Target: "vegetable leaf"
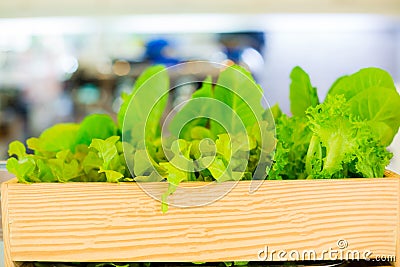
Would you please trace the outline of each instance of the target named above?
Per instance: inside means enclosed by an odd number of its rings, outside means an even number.
[[[123,178],[125,176],[121,173],[113,170],[106,170],[101,167],[100,166],[99,173],[104,173],[106,174],[107,182],[116,183],[120,180],[119,179]]]
[[[160,65],[147,68],[136,81],[133,91],[129,96],[125,96],[123,103],[118,114],[118,122],[120,127],[121,127],[124,140],[131,144],[136,148],[144,149],[144,141],[149,142],[154,140],[160,136],[160,120],[164,111],[168,99],[169,85],[169,78],[166,68]],[[134,131],[134,129],[146,129],[144,130]],[[126,135],[131,130],[131,136]]]
[[[373,87],[381,87],[393,90],[396,90],[393,80],[389,73],[381,69],[377,68],[365,68],[351,75],[341,77],[335,82],[327,94],[332,95],[343,95],[348,100],[349,100],[360,92],[366,89]]]
[[[76,140],[76,144],[83,144],[90,145],[93,139],[105,139],[109,137],[117,134],[117,128],[114,122],[110,116],[102,114],[93,114],[88,116],[81,122],[77,135]]]
[[[319,103],[319,101],[316,88],[312,86],[310,80],[309,76],[303,69],[299,67],[295,67],[292,71],[290,75],[291,80],[290,89],[290,110],[294,116],[305,116],[305,112],[309,106],[314,107]]]
[[[350,106],[342,94],[337,96],[328,96],[324,103],[308,110],[307,115],[310,121],[310,127],[314,135],[318,137],[325,152],[325,154],[322,158],[322,169],[311,169],[310,177],[319,178],[342,178],[352,176],[348,173],[352,171],[351,166],[356,162],[356,167],[359,173],[364,177],[378,177],[383,175],[383,171],[390,157],[390,153],[386,151],[384,147],[380,145],[367,123],[352,115]],[[379,165],[372,170],[365,167],[365,162],[372,163],[371,159],[375,159],[375,165]],[[309,149],[313,149],[312,145]]]
[[[198,139],[199,129],[206,129],[207,124],[209,120],[208,118],[196,118],[199,115],[204,115],[208,113],[213,109],[213,105],[209,102],[206,101],[200,102],[189,101],[179,112],[171,121],[169,125],[169,130],[173,135],[186,140],[194,139]],[[212,84],[212,79],[209,75],[203,82],[201,88],[194,92],[191,99],[202,98],[213,98],[214,96]],[[185,119],[180,118],[180,114],[187,114],[189,115],[194,114],[191,118],[195,118],[190,121],[186,123]],[[211,138],[215,138],[209,130],[207,129],[209,132],[206,134]],[[200,130],[201,134],[206,130]]]
[[[7,163],[6,167],[9,172],[15,174],[18,179],[19,182],[23,183],[27,183],[32,182],[30,179],[29,175],[35,168],[35,163],[33,159],[29,158],[25,158],[19,161],[17,159],[13,158],[9,158],[7,162]]]
[[[240,117],[240,126],[237,120],[230,114],[225,114],[231,118],[224,119],[223,122],[230,122],[229,126],[232,128],[233,133],[240,132],[244,124],[244,128],[251,127],[257,122],[261,120],[264,112],[264,109],[261,104],[262,94],[262,90],[258,84],[257,85],[249,72],[241,67],[235,65],[227,68],[220,73],[217,83],[214,89],[214,98],[227,105]],[[214,134],[219,134],[224,132],[216,122],[211,121],[211,128],[214,132]]]
[[[400,107],[400,95],[395,91],[391,89],[380,87],[371,87],[360,92],[348,101],[352,114],[358,116],[363,120],[368,121],[372,129],[384,146],[388,146],[392,141],[400,126],[400,109],[393,107]]]
[[[38,139],[35,139],[35,147],[33,147],[36,151],[41,153],[44,152],[57,152],[63,150],[69,149],[73,152],[76,144],[76,138],[79,128],[79,124],[71,123],[60,123],[62,124],[57,124],[47,129],[42,133]]]
[[[64,150],[58,152],[55,159],[50,159],[49,158],[48,163],[53,172],[54,176],[61,182],[67,182],[81,175],[80,168],[78,163],[76,159],[73,159],[70,150]]]
[[[18,159],[22,159],[22,158],[26,157],[26,149],[24,145],[24,144],[19,141],[14,141],[9,144],[9,148],[8,152],[9,156],[11,156],[16,155]]]
[[[105,140],[97,139],[93,139],[92,142],[89,147],[91,148],[95,148],[98,152],[99,157],[103,159],[104,162],[103,167],[107,169],[109,165],[113,158],[117,156],[118,154],[115,144],[119,139],[119,137],[117,136],[112,136]]]

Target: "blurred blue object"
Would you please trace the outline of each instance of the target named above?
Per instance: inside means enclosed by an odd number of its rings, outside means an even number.
[[[146,45],[146,53],[145,55],[147,60],[151,61],[154,64],[162,64],[168,66],[177,64],[181,61],[180,60],[176,58],[168,57],[165,52],[165,49],[170,46],[170,45],[167,40],[163,39],[156,39],[149,41]]]

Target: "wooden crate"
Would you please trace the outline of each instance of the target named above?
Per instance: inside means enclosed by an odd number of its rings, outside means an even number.
[[[35,261],[77,262],[130,261],[144,262],[239,261],[257,261],[259,252],[268,246],[269,252],[281,250],[289,253],[293,250],[303,253],[307,250],[313,250],[327,260],[329,256],[323,254],[323,250],[338,249],[338,239],[349,244],[343,251],[373,251],[372,258],[379,256],[396,256],[400,260],[400,179],[398,175],[387,172],[388,178],[368,179],[265,181],[255,193],[249,195],[249,181],[240,181],[230,193],[220,200],[205,206],[190,208],[170,207],[167,213],[161,214],[161,203],[146,195],[136,183],[112,184],[108,183],[20,184],[14,180],[4,183],[1,188],[5,255],[5,266],[19,266],[18,262]],[[189,197],[193,200],[200,200],[206,196],[200,191],[189,196],[183,196],[177,191],[172,198]],[[215,185],[215,191],[233,185],[229,182]],[[153,183],[154,190],[165,190],[165,183]],[[197,183],[188,183],[184,186],[195,186]],[[272,260],[279,260],[276,255]]]

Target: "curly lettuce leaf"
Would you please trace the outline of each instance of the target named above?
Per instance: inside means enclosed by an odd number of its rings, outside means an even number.
[[[312,136],[312,133],[309,128],[307,117],[299,117],[297,116],[289,117],[283,113],[276,121],[276,133],[277,143],[272,166],[270,170],[269,169],[268,179],[280,180],[281,179],[303,179],[307,177],[305,170],[307,150]]]
[[[34,170],[36,165],[33,159],[29,158],[25,158],[20,160],[18,160],[15,158],[9,158],[6,165],[7,170],[15,175],[20,183],[26,183],[35,182],[30,179],[31,175]]]
[[[105,173],[108,182],[118,182],[120,178],[124,178],[125,168],[126,170],[125,162],[120,160],[121,158],[118,152],[116,143],[119,141],[120,137],[118,136],[111,136],[105,140],[97,139],[93,139],[89,147],[93,149],[97,152],[97,156],[102,160],[102,164],[99,167],[98,173]]]
[[[350,106],[342,94],[335,96],[328,96],[324,103],[307,110],[307,116],[309,120],[311,129],[315,138],[316,142],[310,145],[309,150],[320,151],[323,153],[307,153],[308,162],[314,161],[314,165],[308,168],[309,174],[309,178],[340,178],[349,177],[360,174],[363,177],[382,177],[384,169],[388,162],[387,160],[391,157],[390,153],[386,151],[385,147],[377,141],[376,137],[371,130],[367,122],[361,120],[352,114]],[[352,165],[356,163],[357,173],[352,174]],[[369,169],[365,167],[368,164],[380,165]],[[319,165],[315,164],[319,158],[323,158]],[[369,159],[376,159],[374,163]]]
[[[48,164],[49,166],[52,170],[53,175],[57,178],[58,181],[63,182],[68,182],[75,178],[80,176],[81,174],[82,176],[81,169],[77,160],[73,158],[73,156],[70,150],[64,150],[62,151],[57,152],[56,157],[57,158],[50,159],[48,160]]]
[[[369,124],[361,125],[359,131],[359,135],[357,136],[357,140],[359,144],[358,148],[355,152],[355,157],[354,166],[357,173],[362,174],[363,177],[383,177],[386,166],[390,163],[390,159],[392,158],[393,154],[387,151],[387,150],[379,141],[375,139],[375,135],[371,134],[371,129]]]

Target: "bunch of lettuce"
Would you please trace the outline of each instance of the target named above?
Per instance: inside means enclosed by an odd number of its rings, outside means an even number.
[[[37,138],[33,137],[27,140],[27,147],[35,153],[27,154],[24,144],[19,141],[14,141],[10,143],[8,152],[11,157],[7,160],[7,167],[8,171],[16,175],[18,181],[24,183],[47,182],[107,182],[128,181],[132,180],[122,149],[131,149],[128,144],[122,143],[118,134],[118,129],[110,116],[101,114],[94,114],[85,118],[80,124],[70,123],[58,124],[46,130]]]
[[[162,138],[161,129],[161,121],[167,105],[169,88],[169,75],[163,66],[153,66],[144,71],[137,80],[131,93],[122,95],[124,101],[117,116],[117,124],[109,115],[99,114],[90,115],[78,124],[72,123],[58,124],[46,130],[37,138],[27,139],[27,146],[33,153],[28,154],[24,145],[18,141],[12,142],[9,147],[9,158],[6,169],[15,174],[21,183],[48,182],[110,182],[133,181],[147,182],[167,180],[170,188],[164,197],[172,193],[181,181],[216,181],[221,182],[230,180],[251,179],[260,163],[260,158],[265,165],[272,161],[271,156],[275,143],[273,128],[264,118],[266,110],[261,106],[262,89],[257,85],[249,72],[238,66],[233,66],[221,71],[216,84],[212,84],[211,77],[207,77],[201,88],[194,93],[191,100],[178,112],[169,125],[169,130],[175,138]],[[231,135],[215,121],[206,117],[197,118],[182,126],[185,118],[193,116],[194,111],[198,114],[217,114],[225,116],[224,120],[234,122],[228,126],[235,130],[234,120],[230,116],[237,115],[246,132],[238,131]],[[232,114],[219,113],[209,99],[222,102],[232,110]],[[258,174],[262,180],[267,174],[264,166]],[[178,167],[189,163],[190,172]],[[152,90],[139,90],[145,83]],[[267,145],[261,146],[262,138],[266,139]],[[199,105],[196,100],[207,99]],[[247,98],[238,97],[237,91]],[[249,88],[256,88],[257,94]],[[228,89],[218,84],[227,85]],[[144,128],[147,135],[142,134]],[[151,112],[144,111],[151,108]],[[144,140],[145,146],[140,144]]]
[[[128,163],[135,176],[135,181],[144,182],[151,182],[168,181],[168,190],[162,197],[164,204],[169,195],[173,193],[181,182],[190,181],[213,181],[222,182],[226,181],[249,180],[255,177],[263,180],[267,175],[265,166],[271,164],[275,142],[273,122],[265,117],[266,110],[262,106],[263,93],[261,87],[257,85],[249,72],[238,66],[231,66],[220,72],[216,83],[212,83],[211,77],[207,77],[200,88],[194,93],[189,101],[177,112],[168,125],[169,137],[163,137],[160,122],[166,107],[169,85],[167,73],[153,68],[147,70],[139,81],[140,90],[124,97],[125,101],[121,107],[119,120],[124,122],[122,130],[123,139],[130,143],[134,148],[134,160]],[[227,110],[221,110],[223,106]],[[139,130],[145,128],[144,132]]]
[[[299,67],[295,67],[291,73],[290,98],[291,117],[281,113],[278,106],[273,107],[277,133],[278,142],[273,165],[267,179],[295,179],[365,177],[383,177],[385,168],[393,155],[385,149],[392,141],[400,126],[400,98],[390,75],[383,70],[376,68],[365,68],[351,75],[339,78],[331,87],[323,103],[319,102],[316,88],[312,86],[309,76]]]
[[[164,197],[172,193],[181,181],[222,181],[248,179],[292,179],[360,177],[381,177],[392,155],[386,148],[392,141],[400,126],[400,97],[389,73],[377,68],[366,68],[352,75],[339,78],[332,86],[324,102],[320,103],[316,89],[312,86],[309,76],[299,67],[295,67],[291,74],[290,96],[292,116],[284,115],[278,106],[265,110],[261,104],[262,90],[254,81],[250,73],[237,66],[230,67],[221,72],[216,83],[212,83],[211,77],[207,77],[201,88],[194,93],[190,101],[175,115],[168,128],[173,138],[162,138],[161,123],[168,101],[169,77],[163,66],[154,66],[147,69],[137,80],[131,93],[122,95],[124,101],[117,116],[117,124],[109,115],[101,114],[90,115],[78,124],[72,123],[58,124],[46,130],[37,138],[27,139],[27,146],[32,153],[27,153],[25,145],[18,141],[10,143],[7,169],[23,183],[46,182],[74,182],[169,181],[169,188]],[[189,120],[194,114],[211,115],[216,114],[226,121],[233,121],[230,125],[234,134],[229,133],[216,121],[205,116]],[[221,102],[231,109],[233,113],[225,113],[215,107],[209,99]],[[245,132],[236,130],[235,115],[245,128]],[[145,85],[152,90],[138,90]],[[270,119],[273,114],[275,125]],[[149,113],[143,111],[152,109]]]

